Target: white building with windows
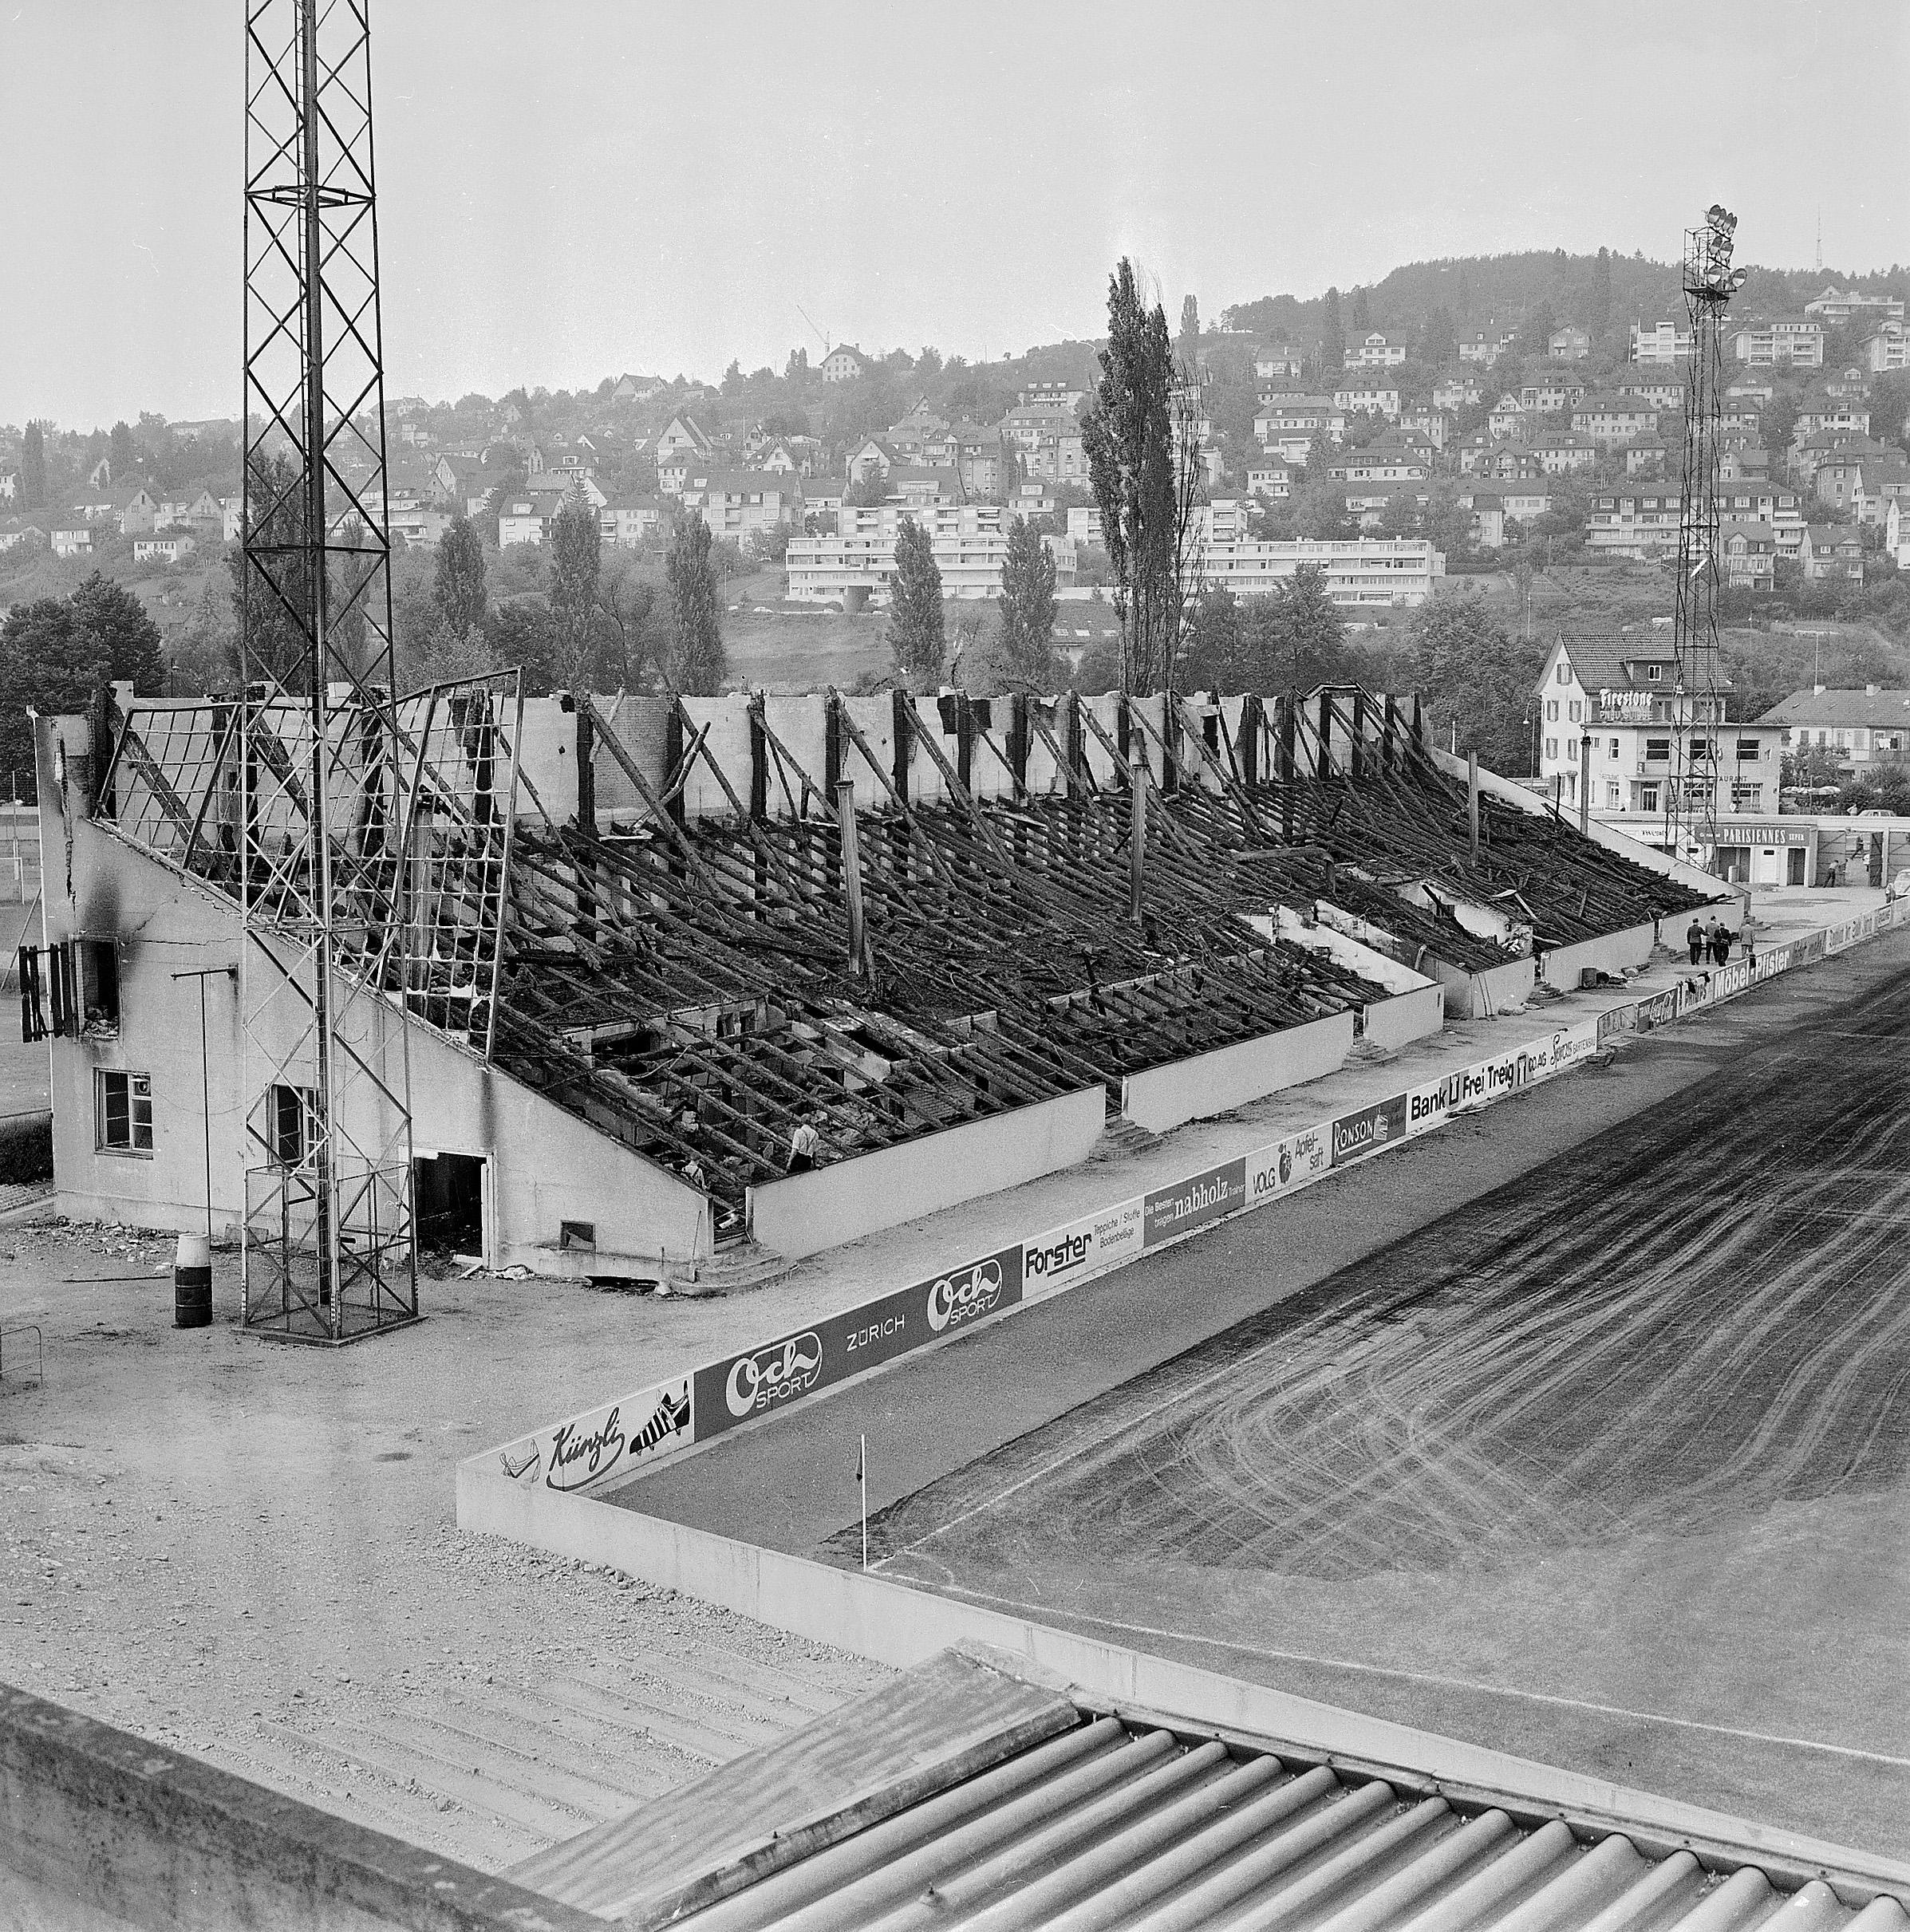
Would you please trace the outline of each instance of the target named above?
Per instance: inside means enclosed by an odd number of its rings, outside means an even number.
[[[874,604],[888,601],[894,574],[896,542],[904,521],[912,521],[928,532],[933,558],[941,574],[944,597],[973,600],[998,596],[1008,541],[1000,504],[937,504],[917,507],[885,503],[877,506],[843,506],[837,515],[838,529],[833,535],[791,538],[787,554],[787,596],[792,602],[824,603],[864,598]]]
[[[1237,596],[1266,594],[1306,566],[1319,570],[1331,601],[1344,609],[1419,605],[1430,598],[1445,574],[1445,557],[1427,541],[1375,539],[1336,540],[1302,539],[1215,541],[1207,545],[1202,561],[1204,581],[1211,586],[1225,586]]]
[[[1680,685],[1671,628],[1667,623],[1627,633],[1561,636],[1554,641],[1535,692],[1539,777],[1564,811],[1577,812],[1586,786],[1591,814],[1603,820],[1643,822],[1626,828],[1652,841],[1651,821],[1662,822],[1675,798],[1687,825],[1714,814],[1720,819],[1775,817],[1779,812],[1782,730],[1766,720],[1744,724],[1729,720],[1729,680],[1703,664],[1687,671],[1687,684]],[[1746,863],[1752,882],[1782,884],[1774,857],[1766,864],[1761,842]]]
[[[1629,360],[1635,365],[1667,365],[1690,357],[1693,338],[1689,326],[1671,321],[1660,321],[1652,323],[1634,321],[1630,326]]]

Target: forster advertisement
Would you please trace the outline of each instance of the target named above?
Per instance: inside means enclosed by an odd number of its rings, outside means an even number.
[[[790,1404],[1013,1306],[1021,1300],[1023,1248],[1020,1244],[814,1323],[778,1339],[697,1370],[693,1379],[699,1442]]]
[[[1145,1223],[1145,1198],[1137,1196],[1099,1213],[1051,1231],[1024,1244],[1022,1251],[1022,1298],[1031,1300],[1071,1286],[1108,1269],[1142,1249]]]
[[[1246,1204],[1245,1158],[1233,1160],[1167,1187],[1152,1191],[1144,1197],[1142,1246],[1150,1248],[1224,1218]]]

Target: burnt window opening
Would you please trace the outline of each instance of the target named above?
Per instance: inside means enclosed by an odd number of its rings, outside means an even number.
[[[275,1164],[289,1169],[306,1165],[317,1150],[318,1135],[318,1095],[314,1089],[274,1083],[266,1090],[266,1133],[270,1157]]]
[[[120,981],[116,946],[113,940],[81,940],[75,944],[81,1031],[89,1035],[117,1037],[120,1019]]]
[[[152,1150],[152,1115],[150,1076],[146,1074],[101,1070],[96,1075],[96,1146],[103,1152],[149,1155]]]

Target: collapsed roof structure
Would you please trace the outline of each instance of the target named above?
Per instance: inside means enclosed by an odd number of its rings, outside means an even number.
[[[1703,904],[1693,886],[1594,842],[1502,786],[1478,797],[1475,843],[1467,787],[1428,746],[1417,704],[1347,686],[1280,697],[878,696],[590,697],[517,702],[490,686],[439,696],[416,796],[458,798],[456,812],[414,809],[406,831],[418,881],[393,919],[404,936],[345,951],[396,1004],[708,1198],[716,1240],[747,1232],[750,1191],[783,1176],[795,1128],[812,1127],[822,1166],[1099,1086],[1112,1112],[1134,1075],[1364,1008],[1387,991],[1358,960],[1388,960],[1452,985]],[[231,707],[132,704],[116,718],[95,815],[219,892],[234,893],[239,863]],[[357,825],[341,837],[390,852],[397,828]],[[1317,943],[1323,926],[1356,936],[1366,952]]]

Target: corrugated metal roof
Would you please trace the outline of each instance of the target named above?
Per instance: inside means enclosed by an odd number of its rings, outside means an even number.
[[[1052,1932],[1174,1932],[1278,1927],[1287,1932],[1910,1932],[1910,1915],[1889,1898],[1847,1904],[1821,1879],[1790,1887],[1751,1866],[1711,1869],[1690,1851],[1643,1851],[1620,1831],[1595,1832],[1418,1792],[1210,1739],[1194,1741],[1104,1715],[695,1910],[662,1898],[623,1920],[632,1926],[683,1925],[695,1932],[908,1932],[910,1928],[1051,1928]]]

